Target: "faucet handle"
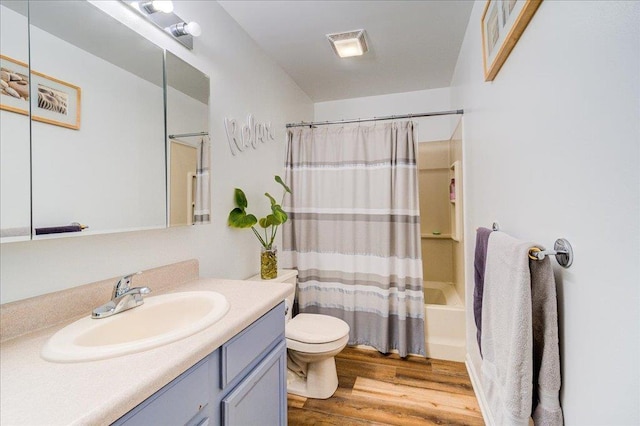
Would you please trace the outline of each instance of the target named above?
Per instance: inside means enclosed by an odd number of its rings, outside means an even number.
[[[145,287],[138,287],[130,288],[129,292],[130,294],[139,295],[147,295],[151,293],[152,291],[149,287],[143,286]]]
[[[134,276],[143,273],[140,271],[133,273],[124,276],[115,284],[112,295],[112,300],[119,296],[126,292],[130,289],[130,285]]]
[[[135,301],[135,307],[144,303],[143,296],[148,295],[152,290],[148,287],[144,287],[135,287],[131,288],[127,291],[121,294],[120,297],[132,296]]]

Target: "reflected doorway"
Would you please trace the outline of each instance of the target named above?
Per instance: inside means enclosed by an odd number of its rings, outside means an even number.
[[[170,226],[192,225],[194,223],[195,205],[195,198],[197,159],[197,148],[190,145],[184,144],[172,139],[170,157],[171,161],[170,168]]]

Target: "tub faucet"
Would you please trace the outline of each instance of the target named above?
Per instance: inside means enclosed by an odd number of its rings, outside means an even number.
[[[151,289],[147,287],[138,287],[130,288],[133,276],[142,273],[138,272],[123,277],[116,283],[113,289],[111,300],[103,305],[93,310],[92,314],[92,318],[97,319],[108,317],[141,305],[144,303],[143,296],[150,293]]]

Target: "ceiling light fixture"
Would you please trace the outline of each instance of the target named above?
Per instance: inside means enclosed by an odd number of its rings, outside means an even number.
[[[335,53],[341,58],[360,56],[368,51],[367,43],[365,39],[364,30],[361,29],[347,32],[330,34],[326,35]]]
[[[183,22],[174,24],[167,28],[167,29],[173,36],[178,37],[188,35],[195,37],[201,36],[201,28],[199,24],[193,21],[188,23]]]
[[[120,0],[129,6],[147,20],[155,25],[163,31],[188,49],[193,49],[193,38],[201,35],[202,31],[200,25],[195,22],[187,22],[173,12],[174,6],[172,1],[161,1],[157,0],[151,1],[125,0]]]
[[[174,7],[172,1],[156,0],[147,2],[140,4],[140,7],[145,10],[148,14],[152,14],[157,12],[168,13],[173,12]]]

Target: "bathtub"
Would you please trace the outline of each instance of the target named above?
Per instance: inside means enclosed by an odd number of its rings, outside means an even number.
[[[431,358],[464,362],[466,353],[465,342],[465,312],[464,305],[453,285],[449,283],[425,281],[424,286],[425,310],[425,342],[426,356]]]

